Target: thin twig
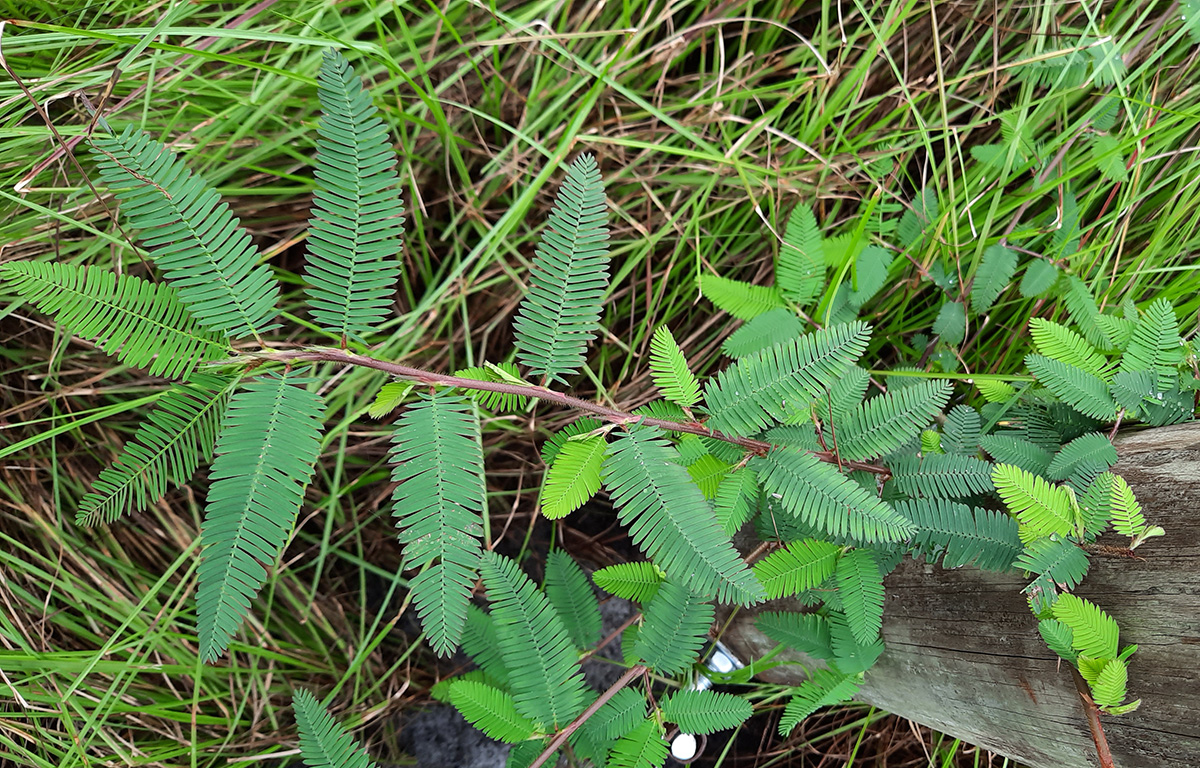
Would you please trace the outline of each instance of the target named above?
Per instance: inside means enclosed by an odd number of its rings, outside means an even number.
[[[648,667],[642,665],[635,665],[629,669],[608,689],[580,715],[556,735],[542,753],[530,764],[529,768],[539,768],[565,743],[567,739],[619,691],[625,687],[636,677],[646,672]]]
[[[682,422],[635,414],[588,401],[541,386],[485,381],[448,375],[378,359],[344,350],[329,348],[307,348],[300,350],[275,351],[249,354],[255,361],[304,361],[354,365],[382,371],[394,377],[429,385],[450,386],[468,390],[486,391],[537,399],[592,414],[609,423],[621,425],[640,423],[672,431],[713,438],[736,445],[759,456],[764,455],[774,447],[770,442],[729,435],[696,421]],[[837,463],[848,469],[865,471],[884,476],[891,475],[888,467],[861,461],[839,460],[834,451],[813,451],[813,456],[828,463]]]
[[[1092,738],[1095,744],[1101,768],[1116,768],[1099,716],[1099,710],[1090,694],[1086,681],[1075,666],[1071,664],[1071,670],[1091,732]]]

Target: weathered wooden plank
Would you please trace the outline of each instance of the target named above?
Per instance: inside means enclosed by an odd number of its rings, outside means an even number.
[[[1020,591],[1027,582],[1018,576],[986,573],[967,568],[950,571],[908,560],[888,578],[883,635],[888,650],[869,673],[859,699],[1038,768],[1085,768],[1099,765],[1070,671],[1042,643]],[[1127,433],[1118,437],[1119,471],[1133,487],[1150,522],[1164,526],[1168,535],[1145,543],[1138,551],[1145,560],[1093,557],[1091,571],[1076,593],[1097,603],[1120,622],[1123,643],[1139,644],[1130,666],[1130,695],[1144,700],[1139,711],[1119,717],[1101,716],[1118,768],[1195,768],[1200,765],[1200,423],[1195,423]],[[752,627],[755,612],[743,611],[722,638],[741,657],[754,659],[775,645]],[[771,669],[761,677],[775,683],[798,684],[804,677],[798,666]],[[758,610],[786,610],[800,606],[776,600]],[[1121,544],[1111,533],[1101,540]],[[789,658],[812,663],[794,652]]]

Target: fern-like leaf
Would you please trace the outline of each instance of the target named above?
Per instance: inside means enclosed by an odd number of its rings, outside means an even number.
[[[963,342],[966,332],[966,318],[965,307],[961,302],[951,301],[945,301],[942,305],[931,329],[941,340],[952,346],[957,346]]]
[[[828,617],[829,621],[831,645],[834,653],[834,664],[838,670],[847,674],[855,674],[866,671],[872,667],[884,651],[884,644],[879,638],[867,644],[858,643],[845,615],[841,611],[830,610]]]
[[[921,456],[907,454],[891,458],[889,467],[892,472],[892,483],[894,487],[907,495],[934,498],[965,498],[975,494],[984,493],[992,489],[991,473],[992,465],[988,462],[972,457],[955,454],[932,454]]]
[[[1063,325],[1041,318],[1033,318],[1030,323],[1030,332],[1039,353],[1045,356],[1075,367],[1107,381],[1112,375],[1107,359],[1093,348],[1081,335]]]
[[[752,467],[757,474],[763,491],[778,499],[784,508],[801,521],[824,531],[832,536],[863,543],[901,540],[913,532],[911,524],[880,499],[830,465],[822,462],[811,454],[786,448],[779,448],[753,460]]]
[[[855,460],[871,459],[892,452],[916,436],[942,411],[950,396],[952,388],[948,381],[941,380],[922,382],[898,389],[894,388],[886,394],[866,401],[853,411],[841,426],[838,442],[839,454],[844,458]]]
[[[780,249],[775,274],[775,280],[784,298],[792,304],[802,307],[811,302],[823,286],[825,266],[821,232],[811,209],[803,205],[797,205],[789,217]]]
[[[534,730],[534,724],[517,710],[513,697],[507,693],[485,683],[467,680],[457,680],[452,683],[449,690],[450,701],[466,720],[481,730],[490,738],[507,743],[519,743],[529,738]]]
[[[493,617],[474,605],[468,605],[466,621],[462,632],[461,643],[463,652],[499,687],[507,689],[509,685],[509,672],[505,664],[501,651],[499,634]]]
[[[545,591],[548,598],[565,625],[576,647],[585,648],[600,640],[602,622],[598,603],[594,592],[581,568],[563,550],[554,550],[548,557],[546,566]]]
[[[1120,368],[1121,372],[1148,371],[1155,376],[1157,390],[1162,391],[1170,390],[1178,379],[1176,368],[1183,357],[1178,322],[1170,302],[1163,297],[1152,303],[1135,327],[1132,338],[1121,359]]]
[[[982,570],[1004,571],[1009,569],[1022,550],[1017,521],[1001,512],[972,507],[940,498],[894,502],[895,510],[913,522],[917,531],[908,542],[914,551],[921,553],[932,560],[942,555],[943,567],[952,568],[973,564]]]
[[[1108,661],[1098,675],[1096,680],[1091,686],[1092,697],[1096,705],[1104,710],[1109,710],[1120,705],[1126,697],[1127,678],[1128,674],[1126,663],[1119,657]]]
[[[1037,444],[1013,435],[985,435],[980,439],[981,447],[998,463],[1014,465],[1028,472],[1038,475],[1044,474],[1054,459],[1054,455]]]
[[[767,612],[758,615],[754,627],[776,642],[819,659],[830,661],[834,659],[829,621],[823,616],[815,613],[805,614],[790,612]]]
[[[979,412],[972,407],[959,405],[951,409],[947,415],[941,442],[943,450],[948,453],[969,456],[974,456],[979,450],[981,423]]]
[[[640,692],[631,688],[622,688],[591,717],[587,720],[582,728],[595,731],[597,736],[605,740],[615,740],[624,736],[634,729],[646,717],[646,697]]]
[[[694,734],[709,734],[737,727],[746,721],[754,711],[749,701],[736,695],[708,690],[685,690],[674,693],[662,703],[662,714],[666,721],[676,723],[683,732]]]
[[[1016,271],[1018,260],[1017,253],[997,243],[987,248],[972,280],[971,293],[971,306],[976,313],[982,313],[992,307],[1000,293],[1009,285]]]
[[[645,603],[653,597],[663,580],[662,575],[653,563],[649,562],[618,563],[593,572],[593,579],[597,586],[618,597],[640,603]]]
[[[718,308],[741,320],[750,320],[761,314],[777,308],[783,308],[785,304],[778,288],[753,285],[748,283],[706,273],[701,275],[699,279],[700,292]]]
[[[711,415],[708,425],[715,429],[737,435],[753,434],[785,418],[798,409],[806,408],[842,376],[866,349],[870,329],[863,322],[832,326],[741,359],[707,383],[705,399]]]
[[[92,525],[98,522],[110,523],[125,514],[140,512],[163,496],[168,486],[186,483],[202,461],[210,461],[222,417],[236,381],[197,373],[190,381],[176,385],[161,398],[130,441],[126,443],[115,463],[101,472],[92,489],[81,501],[76,522],[82,525]]]
[[[536,588],[515,562],[492,552],[483,554],[481,565],[483,581],[490,600],[502,656],[510,675],[509,685],[518,711],[547,731],[565,726],[584,708],[584,682],[578,667],[578,657],[565,627],[546,596]]]
[[[680,673],[696,661],[705,641],[714,618],[713,606],[678,582],[668,580],[662,584],[643,612],[644,618],[634,646],[634,652],[648,667],[665,676],[671,676]]]
[[[282,376],[264,375],[247,382],[231,399],[217,443],[201,538],[205,545],[198,571],[197,612],[201,656],[207,661],[215,660],[227,647],[267,575],[264,565],[274,563],[292,530],[319,452],[324,404],[319,396],[302,388],[295,373],[289,372]]]
[[[801,336],[805,329],[804,323],[790,309],[776,308],[767,311],[748,321],[726,339],[722,346],[723,353],[730,357],[741,358],[757,353],[772,346],[789,342]]]
[[[237,337],[262,334],[276,313],[275,305],[280,290],[267,265],[260,264],[249,234],[239,227],[239,221],[211,187],[189,170],[164,145],[130,126],[117,137],[96,136],[91,139],[102,182],[117,191],[123,211],[135,228],[143,230],[142,241],[196,321],[209,329]]]
[[[0,273],[17,295],[31,302],[41,311],[54,317],[61,327],[75,335],[95,342],[101,350],[132,366],[143,368],[151,375],[184,380],[190,377],[197,364],[227,356],[228,350],[220,335],[199,326],[186,309],[172,286],[152,283],[131,275],[117,275],[104,270],[57,262],[18,262],[0,265]]]
[[[868,645],[878,638],[882,622],[884,602],[884,589],[877,559],[869,549],[854,549],[844,554],[837,562],[836,577],[843,610],[855,639],[862,645]]]
[[[455,377],[495,383],[523,384],[517,366],[513,363],[505,362],[498,364],[488,364],[460,369],[455,372]],[[494,412],[501,413],[513,412],[525,408],[527,401],[526,397],[509,393],[480,390],[476,390],[470,393],[482,406]]]
[[[1027,266],[1019,287],[1019,292],[1023,298],[1032,298],[1040,296],[1048,292],[1056,283],[1060,272],[1053,262],[1038,258],[1031,261]]]
[[[458,394],[440,393],[424,394],[398,419],[392,441],[393,480],[399,483],[393,493],[393,512],[404,549],[404,569],[430,565],[408,584],[431,647],[440,655],[452,653],[459,641],[479,561],[485,493],[479,423],[469,399]]]
[[[678,454],[662,437],[661,431],[651,427],[636,426],[613,441],[605,468],[605,483],[617,507],[621,522],[629,526],[633,541],[659,564],[667,574],[683,580],[702,595],[715,595],[723,602],[752,604],[762,599],[764,592],[720,528],[712,508],[676,460]]]
[[[318,96],[323,114],[317,125],[318,137],[314,173],[317,185],[313,198],[313,214],[309,221],[308,260],[305,271],[307,300],[313,318],[326,331],[342,339],[364,339],[388,315],[401,266],[397,260],[403,224],[403,208],[397,187],[396,156],[387,137],[387,129],[344,55],[333,49],[326,50],[318,78]]]
[[[1105,434],[1092,432],[1079,437],[1069,442],[1054,456],[1045,473],[1048,478],[1055,480],[1063,480],[1073,475],[1080,474],[1094,476],[1106,471],[1118,462],[1116,449]]]
[[[1072,589],[1083,579],[1088,569],[1089,562],[1085,552],[1069,540],[1044,538],[1031,541],[1014,564],[1017,567],[1049,578],[1066,589]]]
[[[1044,478],[1033,475],[1015,466],[1000,464],[993,469],[993,479],[999,496],[1021,524],[1021,540],[1027,542],[1052,535],[1067,536],[1073,531],[1075,521],[1071,501],[1066,490],[1048,483]]]
[[[822,669],[816,671],[811,678],[800,685],[786,705],[779,723],[779,734],[786,737],[803,720],[821,708],[849,701],[860,688],[857,676],[842,674],[834,670]]]
[[[726,535],[732,536],[747,522],[757,509],[760,491],[756,474],[746,467],[727,474],[720,482],[714,502],[714,507],[719,524]]]
[[[1027,367],[1039,382],[1064,402],[1083,414],[1099,420],[1113,420],[1116,414],[1116,405],[1104,380],[1077,367],[1041,355],[1031,354],[1025,357]]]
[[[833,575],[842,549],[838,545],[814,539],[807,539],[790,543],[785,547],[772,553],[755,565],[754,572],[766,591],[768,598],[773,599],[795,595],[814,588]]]
[[[558,452],[546,475],[541,492],[540,505],[542,513],[547,519],[559,519],[577,510],[590,500],[601,487],[601,472],[608,448],[607,442],[603,436],[595,435],[579,440],[567,440]]]
[[[1071,593],[1065,593],[1059,596],[1053,607],[1054,618],[1068,626],[1073,632],[1072,646],[1077,652],[1094,659],[1107,659],[1116,658],[1118,651],[1119,629],[1116,621],[1096,605]]]
[[[689,367],[686,359],[670,331],[666,326],[660,326],[655,332],[651,340],[650,357],[650,367],[653,381],[666,399],[686,409],[696,405],[700,398],[699,383]]]
[[[568,167],[565,181],[559,191],[534,259],[529,291],[522,301],[513,326],[519,360],[535,374],[566,383],[566,376],[576,373],[584,362],[586,347],[598,330],[602,299],[608,285],[607,211],[602,179],[595,159],[590,155],[581,155]]]
[[[1066,661],[1074,664],[1077,658],[1077,654],[1072,647],[1073,634],[1069,626],[1054,619],[1041,619],[1038,625],[1039,632],[1049,648]]]
[[[300,740],[301,756],[309,768],[374,768],[375,765],[352,737],[329,714],[308,690],[298,690],[292,698]]]
[[[1155,526],[1148,526],[1132,490],[1123,477],[1112,475],[1111,510],[1113,527],[1117,532],[1134,540],[1132,547],[1136,547],[1142,540],[1151,536],[1164,534],[1162,528]]]
[[[664,765],[670,748],[662,733],[662,728],[656,720],[652,718],[644,721],[618,740],[610,752],[607,768],[660,768]]]

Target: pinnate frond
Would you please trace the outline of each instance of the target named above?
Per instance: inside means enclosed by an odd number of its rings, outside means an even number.
[[[189,381],[175,385],[161,398],[112,465],[102,471],[89,493],[82,498],[76,520],[81,525],[109,523],[126,514],[140,512],[163,496],[169,485],[181,485],[189,480],[201,462],[211,460],[214,444],[235,380],[203,374],[195,374]]]
[[[953,389],[948,381],[922,381],[902,388],[893,388],[886,394],[868,400],[852,411],[842,424],[838,436],[838,452],[844,458],[854,460],[870,459],[892,452],[916,436],[941,413]]]
[[[1022,541],[1027,543],[1035,539],[1053,535],[1066,536],[1073,532],[1075,519],[1071,500],[1066,490],[1013,465],[998,464],[993,471],[993,479],[999,496],[1021,524],[1020,535]]]
[[[1049,578],[1066,589],[1074,588],[1087,573],[1089,562],[1086,553],[1070,540],[1059,538],[1044,538],[1031,541],[1014,564],[1014,566]]]
[[[983,313],[992,306],[1001,292],[1009,285],[1017,269],[1018,259],[1016,252],[998,244],[987,247],[972,281],[971,292],[971,306],[976,313]]]
[[[1128,675],[1126,662],[1119,658],[1115,658],[1107,661],[1094,682],[1091,686],[1092,697],[1097,706],[1106,710],[1119,706],[1126,697],[1127,681]]]
[[[482,556],[481,569],[484,585],[492,604],[491,611],[496,627],[501,653],[510,676],[509,684],[517,711],[547,732],[567,725],[584,708],[584,682],[578,666],[578,657],[565,627],[546,596],[534,585],[515,562],[491,551]]]
[[[941,446],[946,453],[974,456],[978,453],[980,445],[981,421],[979,413],[974,407],[960,405],[955,407],[948,412],[942,435]]]
[[[232,396],[216,446],[201,537],[204,547],[198,571],[197,614],[201,657],[213,661],[224,651],[249,610],[250,603],[268,575],[264,566],[274,564],[291,532],[319,452],[324,406],[320,396],[304,389],[291,370],[283,375],[267,374],[251,380]]]
[[[786,737],[798,724],[821,708],[848,701],[858,692],[860,685],[857,676],[842,674],[834,670],[821,669],[814,672],[812,677],[801,684],[788,702],[779,723],[779,734]]]
[[[609,755],[607,768],[659,768],[664,765],[669,751],[669,745],[662,734],[662,728],[654,718],[645,720],[616,742]]]
[[[1041,619],[1038,624],[1039,632],[1049,648],[1062,658],[1072,664],[1076,662],[1077,654],[1072,647],[1073,632],[1066,624],[1054,619]]]
[[[1107,659],[1116,658],[1118,651],[1119,629],[1116,621],[1096,605],[1071,593],[1065,593],[1059,596],[1053,607],[1054,618],[1068,626],[1073,632],[1072,646],[1077,652],[1094,659]]]
[[[867,645],[877,639],[882,623],[884,600],[884,589],[877,559],[869,549],[854,549],[844,554],[837,562],[836,577],[843,610],[854,637],[862,645]]]
[[[605,466],[605,483],[616,506],[622,523],[628,525],[634,542],[659,564],[668,575],[684,581],[702,595],[715,595],[723,602],[752,604],[762,599],[763,590],[720,528],[712,508],[677,460],[678,454],[662,437],[661,430],[651,427],[635,426],[614,439]]]
[[[662,714],[666,721],[676,723],[683,732],[694,734],[709,734],[737,727],[747,720],[754,713],[751,703],[742,697],[731,694],[709,690],[683,690],[670,695],[662,704]]]
[[[457,680],[452,683],[449,690],[450,701],[466,720],[481,730],[490,738],[507,743],[518,743],[530,737],[535,726],[518,711],[512,696],[501,690],[481,682],[466,680]]]
[[[726,535],[732,536],[747,522],[757,509],[760,492],[756,474],[748,468],[741,468],[726,475],[720,482],[714,502],[714,507],[719,524]]]
[[[301,757],[309,768],[374,768],[375,764],[344,728],[334,720],[309,691],[301,689],[292,697],[299,737]]]
[[[756,576],[763,586],[770,600],[798,594],[803,591],[815,588],[833,575],[842,548],[835,544],[814,539],[806,539],[794,542],[770,554],[754,566]]]
[[[599,740],[616,740],[632,731],[646,716],[646,698],[642,693],[632,688],[623,688],[604,704],[581,728],[594,731]]]
[[[812,613],[806,614],[790,612],[764,612],[756,618],[755,627],[776,642],[816,658],[830,661],[834,659],[829,622],[823,615]]]
[[[573,559],[562,550],[555,550],[548,555],[546,566],[545,593],[567,629],[576,647],[585,648],[600,640],[601,634],[601,616],[596,596],[586,576]]]
[[[802,335],[805,329],[803,321],[790,309],[776,308],[767,311],[749,320],[727,338],[722,346],[723,353],[730,357],[739,358],[754,354],[775,345],[789,342]]]
[[[235,337],[261,334],[275,315],[279,288],[268,267],[260,262],[250,237],[214,189],[189,170],[164,145],[130,126],[117,137],[94,136],[90,141],[97,159],[101,181],[117,192],[123,211],[134,227],[143,231],[142,241],[196,321],[207,328]]]
[[[17,294],[51,316],[68,332],[96,343],[100,349],[129,365],[146,369],[150,375],[187,380],[199,363],[224,357],[229,351],[221,335],[200,326],[186,309],[171,285],[151,283],[133,275],[119,275],[93,267],[88,268],[66,263],[18,261],[0,265],[0,275]]]
[[[317,188],[313,197],[313,211],[309,223],[308,252],[305,272],[307,300],[313,318],[326,331],[342,339],[365,339],[389,315],[401,264],[395,259],[400,251],[403,222],[395,155],[384,124],[361,82],[341,52],[327,48],[318,78],[318,96],[323,112],[317,126],[318,135],[314,174]]]
[[[689,367],[686,359],[667,326],[660,326],[655,332],[651,340],[650,353],[650,367],[653,381],[666,399],[684,408],[690,408],[698,403],[700,398],[699,383]]]
[[[1116,464],[1118,459],[1116,449],[1105,434],[1093,432],[1081,436],[1067,443],[1054,457],[1045,472],[1047,477],[1054,480],[1064,480],[1073,475],[1083,475],[1094,476],[1106,471]]]
[[[557,195],[533,263],[529,291],[522,301],[513,325],[519,361],[534,373],[563,383],[583,365],[586,347],[598,330],[603,297],[608,285],[607,208],[600,171],[594,157],[585,154],[578,157],[568,168],[565,180]]]
[[[516,384],[522,383],[517,366],[513,363],[505,362],[497,364],[488,364],[460,369],[453,374],[457,377],[487,382]],[[494,412],[506,413],[525,408],[527,401],[526,397],[509,393],[481,390],[476,390],[469,393],[473,398],[484,407]]]
[[[860,321],[848,324],[831,326],[741,359],[707,383],[705,398],[711,416],[707,424],[714,429],[736,435],[748,435],[762,430],[804,408],[826,392],[865,351],[869,335],[869,327]]]
[[[577,510],[590,500],[601,487],[601,472],[608,450],[608,443],[602,435],[595,435],[577,440],[568,440],[561,447],[547,471],[541,492],[540,507],[543,515],[549,519],[559,519]]]
[[[910,520],[917,530],[909,540],[910,547],[933,561],[941,555],[943,567],[955,568],[971,564],[982,570],[1004,571],[1009,569],[1022,550],[1017,521],[1002,512],[970,507],[964,504],[943,499],[922,499],[894,502],[895,510]]]
[[[700,293],[718,308],[741,320],[749,320],[772,309],[781,308],[785,306],[780,290],[776,287],[759,286],[711,274],[700,274],[699,285]]]
[[[1112,475],[1111,498],[1112,527],[1119,533],[1135,540],[1135,545],[1143,539],[1153,535],[1162,535],[1162,529],[1157,527],[1148,527],[1139,503],[1136,499],[1132,489],[1123,477]]]
[[[508,689],[509,673],[501,652],[499,634],[493,617],[471,603],[467,608],[467,615],[461,638],[461,646],[463,651],[485,674],[488,678],[502,688]]]
[[[1030,322],[1030,332],[1039,353],[1047,357],[1075,367],[1107,381],[1112,374],[1107,358],[1098,352],[1080,334],[1060,324],[1041,318],[1033,318]]]
[[[480,557],[485,494],[479,423],[469,398],[445,392],[422,393],[397,422],[392,440],[393,481],[399,483],[393,493],[393,512],[403,548],[403,568],[429,566],[408,584],[428,642],[437,654],[448,655],[458,645]]]
[[[1014,465],[1033,474],[1044,474],[1053,460],[1054,455],[1037,444],[1013,435],[986,435],[980,438],[981,447],[998,463]]]
[[[779,253],[775,274],[775,281],[784,298],[792,304],[803,307],[814,299],[824,285],[825,261],[821,231],[810,208],[801,204],[795,207],[789,216]]]
[[[702,597],[690,591],[679,582],[669,580],[663,583],[643,611],[644,618],[634,646],[634,652],[648,667],[665,676],[670,676],[681,672],[695,662],[708,634],[714,618],[714,607]]]
[[[777,498],[785,509],[800,520],[833,536],[864,543],[902,540],[913,531],[911,524],[880,499],[857,483],[843,475],[834,467],[819,460],[811,454],[788,448],[776,448],[763,457],[754,459],[751,466],[758,476],[763,491]]]
[[[664,578],[652,562],[631,562],[617,564],[594,571],[593,579],[597,586],[618,597],[640,603],[644,603],[651,599]]]
[[[1129,344],[1121,358],[1120,371],[1149,371],[1155,376],[1157,389],[1163,391],[1171,389],[1178,377],[1176,369],[1182,358],[1182,351],[1178,320],[1169,300],[1163,297],[1154,301],[1138,321]]]

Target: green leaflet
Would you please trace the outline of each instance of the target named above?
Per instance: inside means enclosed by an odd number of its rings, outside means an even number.
[[[803,539],[789,544],[785,547],[770,554],[754,566],[755,575],[762,584],[769,599],[791,596],[816,587],[833,575],[842,549],[835,544],[814,539]]]
[[[370,761],[366,753],[344,729],[334,720],[309,691],[301,689],[294,694],[293,703],[300,740],[300,752],[305,763],[312,768],[374,768],[376,764]]]
[[[974,456],[978,453],[980,445],[981,429],[981,419],[978,411],[972,407],[960,405],[950,410],[947,416],[943,431],[941,443],[943,450],[947,453]]]
[[[480,427],[470,399],[454,393],[421,394],[396,423],[391,458],[394,467],[392,478],[398,485],[393,493],[393,511],[404,552],[404,569],[430,565],[408,584],[430,646],[441,655],[451,654],[459,641],[479,561],[485,497]]]
[[[1013,435],[997,435],[984,435],[980,440],[981,447],[999,463],[1015,465],[1030,473],[1040,475],[1045,473],[1054,458],[1053,454],[1036,444]]]
[[[821,669],[816,671],[810,679],[804,682],[797,688],[786,706],[779,723],[779,734],[786,737],[799,723],[822,707],[830,706],[850,700],[860,687],[857,676],[844,674],[828,669]]]
[[[670,676],[681,673],[697,660],[699,652],[707,638],[714,616],[713,606],[678,582],[666,580],[643,610],[643,622],[634,645],[634,653],[650,668],[661,675]]]
[[[541,491],[540,505],[542,513],[547,519],[559,519],[577,510],[590,500],[601,487],[601,471],[608,452],[608,444],[603,435],[595,435],[579,440],[569,440],[563,443],[547,472]]]
[[[521,383],[518,367],[514,363],[504,362],[497,364],[484,363],[485,365],[465,368],[455,371],[455,377],[495,383]],[[474,390],[469,394],[485,408],[497,413],[513,412],[525,408],[528,398],[519,395],[485,390]]]
[[[554,550],[548,557],[546,566],[545,593],[567,629],[576,647],[587,648],[601,639],[601,616],[596,596],[586,576],[573,559],[561,550]]]
[[[783,420],[796,410],[805,408],[824,393],[865,351],[870,329],[863,322],[832,326],[741,359],[707,383],[705,397],[711,416],[707,424],[714,429],[736,435],[752,434]]]
[[[1049,291],[1057,282],[1059,274],[1058,268],[1051,262],[1041,259],[1033,259],[1027,266],[1019,287],[1019,292],[1023,298],[1032,298],[1041,296]]]
[[[749,320],[772,309],[785,307],[779,288],[759,286],[706,273],[699,276],[699,291],[716,306],[738,319]]]
[[[489,738],[508,743],[519,743],[533,735],[534,725],[517,710],[513,697],[501,690],[481,682],[466,680],[456,680],[450,685],[449,692],[450,701],[463,717],[485,733]]]
[[[855,640],[861,645],[868,645],[877,639],[882,623],[884,600],[884,590],[878,562],[870,550],[854,549],[844,554],[837,562],[836,578],[844,614]]]
[[[751,604],[763,599],[763,591],[719,527],[714,512],[683,468],[676,461],[678,454],[662,437],[662,431],[652,427],[635,426],[613,440],[605,467],[604,481],[617,508],[622,524],[628,525],[634,542],[659,564],[667,574],[683,580],[701,594],[714,595],[723,602]]]
[[[1163,297],[1152,303],[1136,326],[1131,340],[1121,358],[1120,367],[1121,372],[1148,371],[1155,377],[1155,386],[1160,391],[1170,390],[1175,386],[1178,376],[1176,369],[1182,359],[1182,350],[1178,322],[1170,302]]]
[[[82,498],[76,520],[83,525],[112,522],[126,514],[140,512],[164,495],[169,485],[179,485],[189,481],[202,460],[211,460],[213,449],[230,394],[238,380],[196,373],[189,382],[174,385],[158,402],[130,441],[126,443],[114,464],[104,469],[93,485],[92,491]]]
[[[1067,589],[1072,589],[1080,583],[1088,570],[1089,563],[1086,553],[1069,540],[1043,538],[1029,542],[1024,551],[1014,564],[1018,568],[1045,576]]]
[[[776,642],[819,659],[833,661],[835,657],[833,651],[829,621],[823,615],[812,613],[805,614],[794,612],[764,612],[757,617],[755,627]]]
[[[700,391],[698,381],[689,368],[685,357],[668,328],[661,325],[655,332],[651,340],[650,357],[650,365],[653,381],[666,399],[685,409],[690,408],[700,401]]]
[[[950,301],[945,301],[942,305],[931,329],[935,335],[939,336],[941,340],[952,346],[957,346],[963,342],[966,332],[966,317],[964,305],[960,302]]]
[[[823,286],[825,273],[825,260],[820,229],[810,208],[800,203],[791,211],[780,248],[775,273],[775,279],[781,294],[790,303],[800,307],[806,306],[817,296]]]
[[[819,460],[811,454],[787,448],[777,448],[763,457],[752,460],[751,467],[757,474],[763,491],[778,499],[785,509],[800,520],[833,536],[863,543],[901,540],[913,531],[911,524],[873,494],[840,473],[836,468]]]
[[[319,396],[300,387],[300,379],[290,371],[281,376],[269,374],[250,379],[233,395],[217,443],[201,536],[204,547],[198,572],[197,615],[201,658],[214,661],[226,649],[267,574],[263,564],[273,564],[291,532],[319,452],[324,404]]]
[[[1077,652],[1094,659],[1114,659],[1118,653],[1118,627],[1116,621],[1094,604],[1071,593],[1065,593],[1059,596],[1053,607],[1054,618],[1069,627],[1073,632],[1072,646]]]
[[[314,174],[317,188],[313,197],[313,214],[310,219],[305,273],[307,300],[313,318],[326,331],[342,339],[364,340],[390,313],[401,264],[395,258],[400,253],[404,218],[398,187],[399,178],[394,169],[397,159],[384,125],[360,81],[341,52],[327,48],[319,75],[318,97],[324,112],[317,126],[318,135]]]
[[[609,757],[608,768],[659,768],[665,763],[669,750],[669,745],[663,736],[661,727],[653,718],[644,721],[618,740],[612,749]]]
[[[970,507],[964,504],[942,499],[900,500],[894,503],[895,510],[911,521],[917,530],[908,542],[913,551],[924,555],[932,561],[943,555],[943,567],[955,568],[970,564],[982,570],[1007,571],[1022,550],[1017,521],[1002,512]]]
[[[143,230],[142,241],[193,317],[204,327],[235,337],[257,335],[268,329],[268,322],[275,316],[279,287],[266,264],[260,264],[249,236],[212,188],[183,166],[182,162],[162,144],[129,126],[117,137],[94,136],[90,139],[103,183],[116,191],[123,211],[134,227]]]
[[[568,168],[565,181],[559,191],[533,262],[529,290],[520,305],[513,327],[519,360],[535,374],[563,383],[583,365],[587,345],[598,331],[602,300],[608,286],[607,210],[602,178],[594,156],[580,155]]]
[[[739,358],[751,355],[778,344],[787,343],[802,335],[805,329],[804,323],[790,309],[776,308],[767,311],[746,322],[726,339],[722,346],[723,353],[730,357]]]
[[[563,727],[578,715],[585,705],[583,678],[578,667],[578,657],[565,627],[546,596],[533,584],[514,561],[488,551],[482,556],[481,571],[485,588],[492,603],[491,613],[495,623],[501,654],[509,674],[509,685],[517,710],[547,732]]]
[[[613,595],[640,603],[644,603],[651,599],[664,579],[654,564],[650,562],[617,563],[594,572],[593,579],[596,585]]]
[[[132,275],[116,275],[104,270],[54,262],[18,262],[0,265],[0,274],[17,294],[34,304],[40,311],[53,316],[63,328],[73,334],[95,342],[101,350],[132,366],[145,368],[150,375],[185,380],[191,376],[197,364],[227,356],[228,348],[220,335],[199,326],[180,300],[175,288],[166,284],[154,284]]]
[[[739,726],[751,716],[753,708],[749,701],[733,694],[704,690],[683,690],[670,695],[662,704],[662,713],[665,720],[675,723],[686,733],[699,734],[709,734]]]
[[[1116,464],[1118,459],[1116,449],[1105,434],[1093,432],[1079,437],[1069,442],[1056,454],[1045,471],[1046,476],[1053,480],[1064,480],[1076,474],[1083,474],[1094,476],[1106,471]]]
[[[1073,634],[1069,626],[1054,619],[1041,619],[1038,624],[1039,633],[1049,648],[1066,661],[1076,664],[1077,654],[1072,647]]]
[[[853,410],[841,425],[837,444],[840,456],[853,461],[875,458],[894,451],[916,436],[941,413],[953,389],[948,381],[938,380],[922,382],[898,389],[894,388],[886,394],[866,401]]]
[[[1066,536],[1073,532],[1075,521],[1071,499],[1063,488],[1049,484],[1044,478],[1033,475],[1015,466],[1000,464],[993,469],[993,478],[998,494],[1021,524],[1020,535],[1022,541],[1026,543],[1036,539],[1053,535]]]
[[[604,704],[581,728],[593,731],[599,740],[615,740],[624,736],[634,729],[646,717],[646,698],[642,693],[632,688],[623,688]]]
[[[755,473],[746,467],[726,474],[720,482],[714,502],[714,507],[719,524],[726,535],[732,536],[747,522],[757,509],[760,490]]]
[[[464,653],[476,663],[484,674],[499,687],[507,689],[509,685],[509,673],[502,656],[499,635],[493,617],[471,603],[467,608],[467,615],[461,638],[461,646]]]
[[[992,307],[1000,293],[1009,285],[1017,269],[1018,257],[1016,252],[998,244],[987,247],[972,281],[971,292],[971,306],[976,313],[984,312]]]
[[[1082,336],[1067,327],[1042,318],[1033,318],[1030,322],[1030,333],[1040,354],[1077,368],[1107,381],[1111,378],[1112,372],[1105,357],[1094,349]]]

